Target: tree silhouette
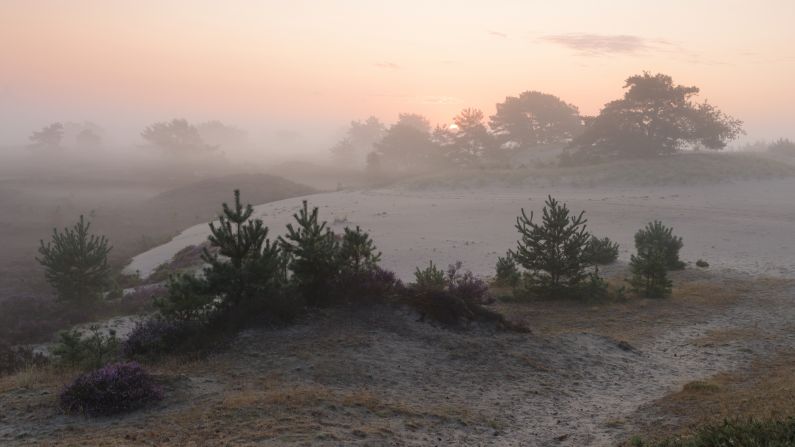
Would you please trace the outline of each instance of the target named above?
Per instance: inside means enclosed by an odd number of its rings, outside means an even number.
[[[218,148],[207,144],[201,136],[197,128],[184,119],[174,119],[169,122],[157,122],[145,128],[141,134],[144,139],[154,146],[172,153],[181,154],[193,154],[210,152]]]
[[[331,148],[332,155],[337,162],[341,164],[350,166],[355,165],[361,166],[366,160],[367,154],[371,153],[375,148],[375,144],[383,138],[385,131],[385,126],[376,117],[372,116],[363,121],[352,121],[343,139]]]
[[[624,98],[608,103],[589,124],[584,132],[572,142],[571,147],[577,150],[577,156],[585,160],[604,157],[645,157],[672,154],[686,147],[714,149],[722,149],[730,141],[742,133],[742,122],[729,116],[707,103],[695,103],[693,97],[699,93],[698,87],[674,85],[671,77],[663,74],[652,75],[646,71],[643,75],[630,76],[626,81]]]
[[[64,127],[60,122],[56,122],[42,128],[41,130],[35,131],[28,137],[31,142],[31,147],[38,148],[55,148],[59,147],[64,135]]]
[[[490,117],[490,126],[498,142],[502,146],[525,148],[541,145],[568,142],[579,134],[583,127],[583,121],[576,107],[563,101],[556,96],[535,91],[527,91],[522,93],[517,97],[506,97],[505,101],[496,105],[498,111]]]
[[[375,145],[380,165],[402,171],[410,171],[424,169],[437,163],[440,153],[439,148],[431,138],[430,125],[423,116],[411,114],[401,114],[397,123],[393,124],[386,132],[381,140]]]
[[[446,129],[449,133],[442,145],[445,156],[451,164],[461,166],[472,166],[484,157],[489,150],[493,148],[493,139],[484,122],[484,114],[479,109],[468,108],[463,110],[453,118],[455,129]],[[444,130],[438,127],[433,136],[438,139]]]

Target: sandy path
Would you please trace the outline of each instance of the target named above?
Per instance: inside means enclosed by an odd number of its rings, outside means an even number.
[[[613,188],[537,190],[495,189],[468,191],[436,191],[384,190],[325,193],[306,197],[312,205],[320,207],[322,219],[339,222],[331,227],[340,232],[344,226],[359,225],[370,232],[383,254],[383,265],[406,279],[410,278],[416,266],[428,264],[429,259],[442,266],[460,260],[478,275],[492,275],[496,257],[515,245],[517,235],[513,225],[520,209],[540,211],[548,193],[567,203],[572,210],[585,210],[592,232],[617,240],[622,246],[621,258],[627,260],[632,249],[634,232],[650,220],[659,219],[675,228],[675,232],[684,238],[683,259],[693,262],[702,257],[717,269],[728,268],[751,273],[779,276],[795,276],[795,180],[788,179],[693,187],[637,188],[631,191]],[[184,246],[204,242],[208,233],[207,224],[201,224],[188,229],[168,243],[135,257],[126,270],[146,276]],[[290,199],[257,206],[256,211],[270,228],[272,237],[281,233],[295,211],[300,207],[301,199]]]

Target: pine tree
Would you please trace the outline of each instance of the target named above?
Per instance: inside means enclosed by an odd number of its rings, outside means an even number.
[[[180,320],[206,320],[217,311],[236,313],[235,317],[247,318],[269,306],[271,300],[277,298],[284,278],[282,254],[278,246],[267,239],[268,231],[261,219],[252,219],[253,209],[251,205],[242,206],[239,190],[235,190],[233,207],[223,203],[223,214],[219,215],[218,224],[210,223],[211,234],[208,238],[216,253],[204,248],[202,258],[209,266],[204,269],[202,278],[186,274],[171,279],[168,297],[155,303],[161,313],[169,318]]]
[[[358,225],[354,230],[345,227],[338,253],[339,264],[346,273],[356,274],[371,270],[377,266],[380,261],[381,255],[368,233],[363,232]]]
[[[587,220],[583,218],[584,212],[576,216],[571,215],[566,205],[549,196],[543,210],[542,222],[538,224],[533,222],[533,213],[528,217],[523,208],[521,216],[517,217],[516,227],[521,235],[516,251],[511,253],[516,262],[527,270],[526,283],[528,291],[547,296],[577,294],[582,281],[588,276],[586,270],[589,265],[586,252],[591,236],[586,227]]]
[[[112,248],[105,237],[90,234],[90,225],[81,214],[79,221],[71,229],[66,227],[62,233],[54,228],[51,241],[45,244],[42,240],[38,249],[40,256],[35,259],[45,268],[45,278],[57,291],[58,299],[62,301],[84,304],[94,302],[100,298],[103,291],[109,284],[111,269],[107,261],[107,257]]]
[[[638,255],[631,255],[630,268],[633,277],[629,281],[635,291],[645,296],[652,298],[663,298],[670,295],[672,286],[672,282],[668,279],[667,274],[666,258],[663,251],[656,247],[653,246],[649,247],[638,247]]]
[[[317,206],[309,211],[307,201],[303,201],[303,208],[293,216],[297,224],[296,228],[291,224],[287,224],[287,234],[279,239],[279,244],[281,248],[288,257],[287,266],[292,273],[291,281],[303,298],[310,304],[317,305],[322,304],[329,299],[329,289],[339,269],[337,260],[338,244],[334,234],[327,226],[327,222],[319,222]]]
[[[241,203],[239,190],[234,190],[234,208],[225,203],[217,225],[210,223],[211,234],[208,238],[212,246],[219,250],[215,255],[205,248],[202,257],[210,266],[205,272],[205,277],[209,284],[210,291],[223,295],[225,305],[229,307],[251,299],[263,299],[277,284],[280,278],[281,254],[278,246],[267,239],[268,231],[261,219],[252,219],[253,207],[248,203],[245,207]]]
[[[683,269],[686,265],[679,259],[679,252],[683,245],[682,238],[672,234],[672,228],[667,227],[660,222],[655,220],[639,231],[634,236],[636,247],[639,251],[648,249],[652,249],[660,252],[656,255],[662,256],[665,267],[669,270],[678,270]]]

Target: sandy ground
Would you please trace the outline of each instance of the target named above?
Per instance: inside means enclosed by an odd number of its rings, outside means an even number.
[[[152,408],[116,418],[86,419],[61,415],[53,403],[58,390],[57,381],[13,386],[0,382],[0,444],[9,445],[403,445],[608,446],[627,439],[636,429],[632,421],[638,408],[696,379],[745,366],[755,359],[792,347],[795,337],[792,327],[795,309],[791,301],[795,286],[792,280],[753,280],[742,275],[719,276],[695,270],[676,273],[677,284],[688,285],[669,300],[644,300],[589,306],[572,303],[518,303],[501,305],[501,311],[536,328],[533,335],[495,332],[484,326],[455,331],[416,321],[416,315],[387,308],[324,311],[295,326],[277,330],[254,330],[243,332],[227,350],[201,361],[152,367],[166,388],[166,400]],[[754,336],[704,343],[719,333],[753,330]]]
[[[430,259],[443,267],[458,260],[478,275],[492,275],[497,256],[516,245],[517,233],[513,226],[521,208],[539,213],[548,194],[566,202],[573,211],[585,210],[590,227],[595,234],[610,237],[621,244],[621,258],[627,260],[634,247],[633,234],[651,220],[660,219],[684,238],[683,259],[694,263],[699,258],[708,261],[714,269],[731,269],[750,273],[777,276],[795,276],[795,178],[692,187],[614,188],[557,188],[553,190],[489,189],[446,191],[441,190],[425,191],[394,189],[326,193],[306,196],[311,205],[320,207],[322,219],[326,219],[337,232],[344,227],[358,225],[370,232],[383,254],[383,265],[405,279],[410,279],[416,266],[426,265]],[[168,243],[135,257],[127,268],[130,273],[138,271],[145,276],[183,247],[204,242],[209,230],[205,223],[188,229]],[[301,204],[301,199],[288,199],[256,207],[256,211],[270,228],[272,237],[280,234]]]

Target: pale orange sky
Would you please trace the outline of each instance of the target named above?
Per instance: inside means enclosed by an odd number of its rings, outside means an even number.
[[[676,82],[701,87],[702,97],[747,123],[748,139],[794,137],[795,111],[795,1],[496,1],[251,1],[1,1],[0,12],[0,143],[22,142],[31,129],[52,121],[92,121],[133,138],[138,129],[151,122],[178,116],[197,121],[217,118],[246,128],[253,134],[285,128],[326,137],[350,120],[374,114],[389,123],[400,112],[424,113],[434,122],[446,122],[463,107],[478,107],[491,114],[497,101],[529,89],[552,93],[594,115],[604,103],[620,96],[624,78],[646,70],[671,74]]]

